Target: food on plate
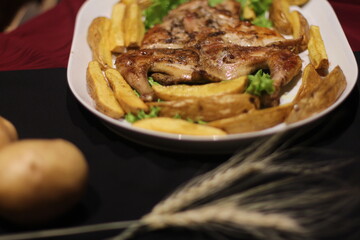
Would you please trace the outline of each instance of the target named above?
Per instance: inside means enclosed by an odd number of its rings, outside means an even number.
[[[326,75],[327,72],[329,67],[329,62],[324,42],[323,41],[320,30],[320,27],[313,25],[311,26],[310,27],[310,40],[309,38],[308,48],[310,60],[313,65],[318,72],[323,75]]]
[[[290,14],[290,20],[292,27],[292,34],[294,39],[302,39],[301,42],[298,47],[297,51],[300,52],[307,50],[310,36],[310,32],[309,27],[310,29],[308,22],[304,16],[298,11],[292,11]]]
[[[94,53],[87,72],[88,88],[98,110],[112,118],[123,119],[137,127],[180,134],[199,135],[240,133],[257,131],[270,128],[284,122],[289,123],[311,116],[310,112],[319,112],[334,102],[344,89],[344,76],[339,73],[341,69],[336,68],[328,76],[329,63],[319,27],[310,25],[300,10],[293,10],[292,5],[302,6],[309,0],[243,0],[124,0],[113,5],[111,18],[97,17],[89,27],[89,43]],[[280,97],[302,77],[301,85],[294,99],[280,102]],[[302,61],[300,53],[308,51],[310,62],[302,71]],[[323,89],[332,85],[336,85],[329,96],[323,96]],[[112,58],[112,64],[106,64],[103,59],[109,59],[109,51]],[[105,52],[102,43],[107,41],[109,46]],[[194,125],[202,129],[192,133]],[[212,130],[203,132],[204,124]],[[310,106],[302,106],[307,100]]]
[[[316,91],[316,89],[319,85],[323,81],[321,77],[317,72],[313,65],[309,64],[304,68],[302,76],[302,82],[297,94],[293,100],[293,103],[298,103],[301,99],[315,91]]]
[[[150,118],[141,120],[134,123],[133,124],[134,127],[157,131],[177,134],[196,135],[204,136],[221,135],[225,135],[227,133],[217,128],[199,124],[196,124],[185,120],[163,117],[157,117],[155,118]]]
[[[77,203],[85,189],[88,175],[88,166],[82,153],[78,148],[68,141],[57,139],[52,140],[32,139],[28,140],[20,140],[5,147],[0,150],[0,216],[15,223],[29,225],[45,223],[59,216],[72,207]]]
[[[207,122],[229,117],[240,114],[246,113],[254,109],[258,109],[260,104],[258,97],[250,94],[228,94],[224,95],[196,98],[188,98],[180,100],[168,101],[149,103],[150,106],[154,106],[159,107],[159,116],[166,117],[178,117],[184,119],[189,119],[197,121],[203,121]]]
[[[219,128],[230,134],[235,133],[240,133],[257,131],[269,128],[284,122],[292,108],[294,104],[290,103],[289,104],[281,105],[280,106],[263,109],[249,111],[248,113],[242,114],[233,117],[217,120],[209,123],[206,125],[214,127]]]
[[[0,116],[0,149],[9,144],[17,140],[18,138],[18,136],[17,131],[15,127],[11,122],[4,118]]]
[[[269,17],[272,21],[274,25],[275,28],[282,34],[291,35],[292,33],[292,29],[290,19],[290,8],[288,0],[273,0],[270,9],[269,13]]]
[[[163,100],[176,100],[185,99],[191,97],[196,98],[214,96],[244,92],[247,85],[247,77],[241,77],[234,79],[220,82],[204,84],[200,85],[189,85],[181,84],[166,86],[161,85],[157,84],[153,85],[152,88],[157,97]]]
[[[102,69],[113,68],[113,61],[111,51],[109,44],[109,34],[111,27],[111,20],[105,17],[96,17],[91,23],[88,29],[87,41],[92,51],[93,59],[98,61],[101,65]]]
[[[111,87],[118,102],[122,108],[125,112],[126,113],[131,113],[131,112],[135,113],[140,110],[148,111],[148,107],[138,96],[123,78],[119,72],[117,70],[113,69],[109,69],[105,71],[105,75],[107,80]]]
[[[336,66],[327,76],[323,78],[316,88],[306,94],[300,101],[295,104],[293,109],[286,120],[287,123],[291,123],[299,121],[307,118],[327,108],[333,104],[340,96],[346,87],[347,84],[345,76],[343,72],[339,66]]]
[[[94,99],[95,103],[96,109],[105,114],[113,118],[118,119],[124,116],[124,112],[116,98],[114,93],[110,87],[101,69],[100,62],[94,61],[89,62],[86,74],[88,90],[90,95]]]
[[[111,52],[118,53],[125,51],[125,42],[124,23],[126,6],[124,3],[120,2],[115,4],[112,8],[111,19],[111,25],[108,36],[109,42],[109,48]]]

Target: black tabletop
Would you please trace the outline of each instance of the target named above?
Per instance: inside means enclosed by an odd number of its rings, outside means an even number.
[[[116,221],[137,219],[151,210],[151,208],[179,185],[191,178],[210,169],[227,160],[232,154],[217,155],[201,154],[182,154],[162,151],[142,146],[128,141],[113,133],[79,103],[72,94],[67,84],[66,69],[43,69],[35,70],[0,72],[0,115],[11,121],[17,128],[20,139],[39,138],[61,138],[71,141],[81,149],[85,155],[90,167],[90,177],[87,191],[79,204],[64,216],[54,222],[40,228],[60,228]],[[359,81],[350,95],[341,105],[322,120],[321,124],[317,125],[315,134],[304,135],[303,141],[311,137],[310,146],[322,149],[337,150],[360,156],[360,118],[359,93],[360,85]],[[167,230],[141,235],[135,239],[187,239],[191,236],[197,239],[207,239],[201,233]],[[27,229],[12,225],[0,220],[0,234],[20,232],[39,229]],[[113,231],[67,238],[65,239],[100,239],[114,235]],[[360,64],[360,52],[355,52],[358,64]]]

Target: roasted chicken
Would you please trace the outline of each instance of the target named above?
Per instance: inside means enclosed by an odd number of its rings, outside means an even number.
[[[300,58],[295,52],[302,39],[288,40],[275,31],[267,28],[255,26],[247,22],[239,21],[240,4],[234,0],[228,0],[214,7],[210,7],[207,0],[192,0],[171,11],[161,24],[156,25],[146,33],[141,49],[134,49],[119,55],[116,61],[117,68],[129,84],[139,92],[145,101],[153,101],[156,97],[148,82],[148,76],[152,76],[157,81],[165,85],[181,83],[194,84],[228,80],[249,74],[259,69],[269,69],[271,77],[274,81],[275,92],[269,96],[263,98],[263,106],[276,106],[279,102],[279,93],[281,88],[295,77],[300,72],[302,63]]]

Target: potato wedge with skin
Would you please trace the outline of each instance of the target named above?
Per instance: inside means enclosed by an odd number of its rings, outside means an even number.
[[[288,1],[290,5],[295,5],[300,6],[304,5],[310,1],[308,0],[286,0]]]
[[[289,4],[288,0],[273,0],[272,4],[269,11],[269,17],[272,22],[273,22],[275,29],[276,29],[282,34],[291,35],[292,33],[292,28],[290,20],[290,11]]]
[[[324,110],[333,104],[340,96],[345,89],[347,84],[345,75],[339,66],[337,66],[326,76],[318,86],[318,87],[311,92],[309,92],[296,104],[286,120],[286,123],[293,123],[307,118],[315,114]]]
[[[310,28],[307,20],[301,13],[297,11],[294,11],[290,13],[290,21],[292,26],[293,38],[297,39],[301,38],[302,40],[299,46],[298,47],[297,52],[302,52],[306,50],[307,49],[310,36]]]
[[[213,127],[192,123],[185,120],[179,119],[170,118],[162,117],[155,118],[150,118],[141,120],[134,123],[133,126],[145,129],[163,132],[178,134],[190,135],[201,136],[226,135],[224,131]]]
[[[90,96],[95,100],[96,109],[108,116],[117,119],[121,118],[124,114],[124,112],[120,105],[116,99],[114,94],[107,82],[104,76],[99,63],[96,61],[91,61],[88,65],[86,76],[87,81],[87,85]]]
[[[113,69],[109,69],[105,71],[105,75],[112,89],[117,100],[120,104],[123,109],[126,113],[134,113],[140,110],[148,111],[148,106],[137,96],[133,90],[128,84],[117,70]]]
[[[175,100],[185,99],[191,97],[197,98],[204,97],[237,93],[243,93],[247,85],[247,78],[248,77],[244,76],[239,78],[215,83],[211,83],[202,85],[181,85],[183,84],[167,86],[157,85],[152,86],[153,89],[157,97],[161,99],[166,101]]]
[[[112,7],[111,22],[111,27],[109,33],[109,47],[112,52],[119,53],[124,52],[125,48],[125,42],[124,27],[125,15],[126,5],[123,3],[117,3]]]
[[[310,61],[314,66],[317,71],[318,71],[320,75],[326,75],[327,72],[329,67],[329,62],[325,46],[321,35],[320,28],[317,26],[314,25],[310,26],[310,36],[308,44],[308,48]]]
[[[307,95],[312,92],[316,90],[316,89],[322,81],[322,79],[312,64],[308,64],[304,69],[302,76],[302,82],[300,87],[295,98],[294,97],[293,103],[297,103],[298,102]]]
[[[201,120],[206,122],[234,116],[242,113],[246,113],[254,109],[259,108],[260,102],[258,98],[252,95],[248,94],[228,94],[230,95],[213,96],[201,98],[190,98],[176,101],[160,102],[149,103],[148,105],[160,107],[159,116],[166,117],[170,117],[179,116],[183,119],[191,119],[197,121]]]
[[[111,25],[111,20],[105,17],[96,17],[91,23],[88,29],[87,41],[92,51],[93,56],[93,60],[97,60],[101,65],[102,69],[113,68],[113,61],[112,56],[109,45],[109,33]]]
[[[132,47],[130,48],[139,47],[139,41],[141,33],[141,29],[139,29],[140,24],[139,21],[142,21],[141,11],[139,5],[136,3],[131,3],[126,6],[125,21],[124,25],[125,37],[125,43],[126,47]]]
[[[208,123],[207,125],[210,126],[222,129],[226,132],[230,134],[239,133],[252,132],[261,130],[269,128],[277,125],[283,122],[286,118],[290,112],[293,107],[293,103],[279,106],[268,108],[260,110],[255,110],[248,112],[250,113],[243,114],[229,118],[219,120]]]
[[[15,127],[11,122],[4,118],[0,116],[0,149],[18,140],[18,135],[17,131]]]

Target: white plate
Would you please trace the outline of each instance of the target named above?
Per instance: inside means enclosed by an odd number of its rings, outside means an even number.
[[[80,103],[97,117],[101,119],[107,126],[125,138],[138,143],[149,146],[174,151],[183,151],[212,153],[219,152],[231,152],[257,138],[267,136],[283,130],[292,129],[306,125],[323,116],[331,111],[335,108],[348,96],[355,85],[357,79],[358,71],[356,60],[347,40],[340,24],[333,10],[328,2],[324,0],[311,0],[304,8],[291,7],[300,11],[307,19],[311,25],[319,25],[326,47],[330,61],[330,70],[339,65],[345,73],[347,80],[347,87],[336,103],[324,111],[309,118],[291,125],[281,124],[275,127],[257,132],[238,134],[232,134],[227,136],[201,137],[184,135],[170,134],[139,129],[132,126],[124,120],[115,120],[97,111],[94,106],[94,103],[87,91],[86,82],[86,70],[88,62],[92,59],[91,51],[86,40],[88,27],[94,18],[100,16],[110,16],[112,6],[119,0],[88,0],[83,5],[78,12],[68,66],[68,83],[71,90]],[[292,90],[281,99],[283,103],[291,100],[295,94],[300,83],[300,81]],[[304,61],[303,65],[304,67],[308,61],[307,51],[300,55]]]

